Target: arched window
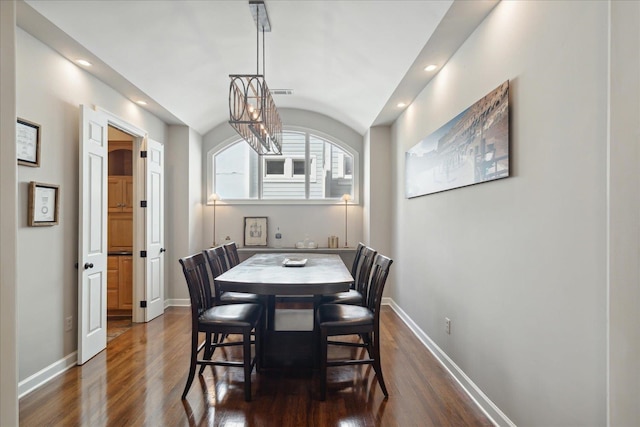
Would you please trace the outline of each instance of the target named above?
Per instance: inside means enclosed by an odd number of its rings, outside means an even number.
[[[268,155],[260,156],[243,140],[237,140],[226,146],[211,153],[211,189],[224,200],[315,201],[330,200],[334,201],[341,198],[343,194],[349,194],[355,198],[357,180],[358,156],[353,149],[338,141],[315,134],[311,131],[285,130],[283,134],[282,155]]]

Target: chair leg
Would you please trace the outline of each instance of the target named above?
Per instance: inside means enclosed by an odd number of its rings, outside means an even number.
[[[375,333],[370,336],[370,340],[373,342],[373,346],[371,346],[373,350],[373,366],[380,386],[382,390],[385,397],[388,397],[388,392],[383,378],[380,358],[380,354],[379,335],[377,330]]]
[[[327,339],[328,341],[326,329],[320,328],[320,342],[319,340],[320,349],[320,400],[323,401],[326,399],[326,392],[327,370],[327,348],[328,346]]]
[[[203,359],[206,360],[210,360],[213,354],[212,335],[210,332],[206,332],[205,337],[205,345]],[[200,366],[199,375],[202,375],[206,367],[204,364]],[[213,343],[217,342],[217,333],[213,337]]]
[[[184,400],[189,390],[195,376],[196,366],[197,362],[198,344],[198,332],[196,328],[192,333],[192,342],[190,368],[188,378],[181,398]]]
[[[244,383],[245,401],[250,402],[251,400],[251,373],[252,369],[251,346],[251,333],[250,329],[243,331],[243,347],[244,369]]]

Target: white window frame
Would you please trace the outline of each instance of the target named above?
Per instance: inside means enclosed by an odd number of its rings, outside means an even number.
[[[294,174],[294,170],[293,163],[300,160],[306,162],[305,155],[264,155],[262,161],[262,178],[263,182],[305,182],[306,174],[298,175]],[[268,174],[267,169],[267,162],[272,161],[273,160],[280,160],[284,162],[284,167],[283,174]],[[310,155],[310,165],[309,182],[316,183],[316,155]]]
[[[360,177],[362,169],[360,162],[360,153],[350,145],[339,140],[321,131],[311,128],[292,126],[288,126],[283,132],[300,132],[305,133],[307,142],[313,136],[322,139],[335,145],[352,156],[353,160],[353,177],[345,176],[353,179],[352,190],[352,199],[350,203],[355,204],[359,204],[360,187]],[[338,198],[308,199],[268,199],[256,198],[254,199],[227,199],[218,201],[217,204],[240,205],[332,205],[338,203],[344,203]],[[208,205],[213,205],[208,200],[209,195],[214,193],[215,185],[215,156],[230,146],[240,142],[241,140],[236,134],[210,149],[207,153],[207,171],[206,192],[203,196],[204,203]],[[261,178],[263,174],[263,161],[258,161],[259,169],[258,173]],[[258,180],[260,198],[262,195],[262,184],[264,177]],[[312,160],[315,166],[316,157],[312,154]]]

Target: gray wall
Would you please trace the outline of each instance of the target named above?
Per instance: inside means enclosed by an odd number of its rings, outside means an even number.
[[[369,129],[365,136],[364,161],[364,188],[363,217],[364,240],[380,253],[387,256],[391,255],[392,230],[391,226],[392,206],[390,202],[395,198],[392,189],[392,172],[389,166],[392,148],[390,126],[377,126]],[[394,287],[392,277],[385,286],[385,296],[391,295]],[[395,270],[395,265],[391,270]]]
[[[165,261],[166,265],[165,293],[166,305],[170,305],[176,302],[183,303],[188,303],[189,296],[182,270],[179,264],[179,259],[202,250],[205,240],[202,233],[203,225],[202,221],[203,203],[201,198],[202,190],[202,138],[199,134],[187,127],[174,125],[169,127],[169,139],[172,143],[166,147],[165,193],[167,197],[165,206],[166,218],[165,228],[166,232],[165,244],[167,249]]]
[[[608,84],[608,2],[501,2],[393,126],[395,208],[394,212],[395,284],[393,299],[417,324],[515,424],[523,426],[599,426],[607,424],[607,300]],[[404,154],[409,148],[507,79],[511,81],[511,178],[412,199],[404,199]],[[637,278],[637,192],[625,193],[635,199],[635,274],[621,279]],[[636,392],[627,398],[637,400],[637,362],[626,390]],[[444,317],[452,319],[451,336],[444,332]],[[633,352],[637,359],[637,332]],[[632,70],[637,70],[637,50]],[[621,315],[628,318],[629,308]],[[637,150],[635,176],[637,186]]]
[[[614,2],[611,6],[611,37],[610,106],[609,161],[608,173],[609,183],[609,241],[609,320],[608,324],[609,342],[609,426],[625,426],[640,425],[640,406],[638,400],[640,393],[640,312],[640,191],[640,2]]]
[[[17,188],[16,146],[15,141],[16,103],[16,29],[15,25],[16,7],[15,2],[1,1],[0,6],[0,168],[0,198],[2,205],[0,216],[0,275],[0,426],[12,426],[18,424],[18,410],[17,387],[18,378],[17,345],[17,251],[17,208],[16,204]]]
[[[37,168],[18,166],[18,182],[17,307],[19,378],[21,382],[44,369],[57,370],[75,362],[74,352],[77,348],[77,328],[64,332],[64,319],[71,315],[77,322],[77,271],[74,266],[77,260],[78,218],[78,155],[79,104],[96,105],[148,132],[151,139],[167,143],[167,127],[160,119],[141,109],[125,97],[59,55],[23,30],[17,28],[17,116],[41,124],[41,165]],[[60,203],[59,224],[51,227],[27,227],[27,206],[28,184],[31,180],[60,185]]]

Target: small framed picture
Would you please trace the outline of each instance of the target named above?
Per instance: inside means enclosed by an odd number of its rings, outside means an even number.
[[[59,185],[54,185],[34,182],[32,181],[29,185],[28,226],[49,226],[58,224],[59,210]]]
[[[40,166],[40,125],[20,118],[18,118],[17,121],[16,133],[17,155],[17,160],[19,165],[38,167]]]
[[[244,246],[267,246],[267,238],[268,234],[267,229],[267,217],[244,217]]]

